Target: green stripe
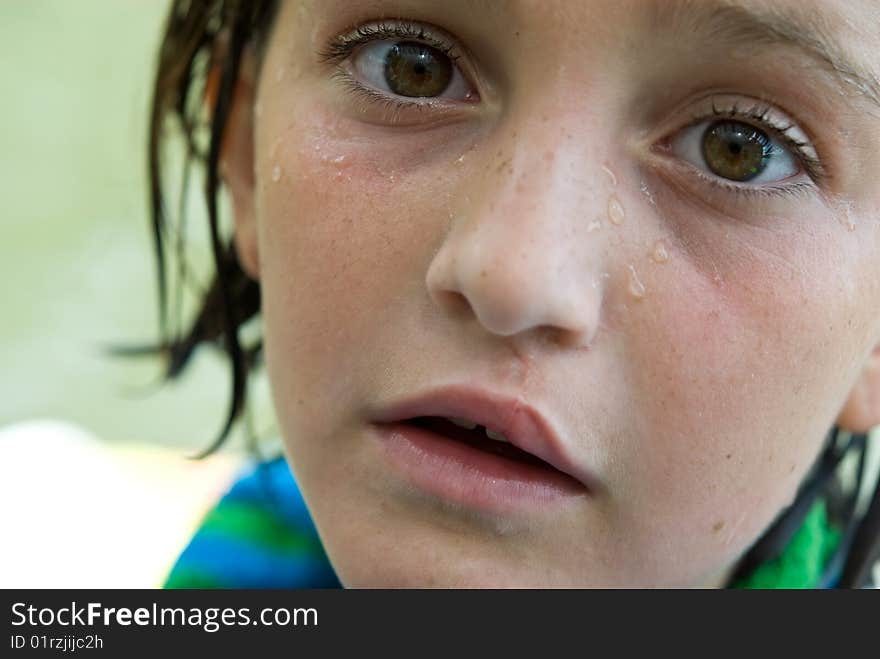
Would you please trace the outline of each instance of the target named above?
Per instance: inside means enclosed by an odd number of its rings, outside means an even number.
[[[168,589],[217,589],[223,587],[221,583],[216,576],[195,568],[183,567],[175,567],[161,588]]]
[[[812,507],[800,529],[796,532],[789,544],[778,558],[758,566],[751,574],[732,585],[733,588],[765,589],[802,589],[818,587],[821,576],[826,564],[841,538],[840,532],[831,526],[828,520],[824,501],[819,501]]]
[[[321,547],[316,537],[293,528],[286,522],[265,508],[238,502],[222,502],[217,507],[210,511],[197,533],[216,533],[244,539],[251,543],[282,553],[321,553]]]

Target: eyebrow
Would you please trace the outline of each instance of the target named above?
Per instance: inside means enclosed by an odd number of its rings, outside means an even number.
[[[807,55],[826,70],[843,89],[848,88],[867,98],[880,108],[880,81],[875,73],[852,57],[831,36],[816,12],[807,13],[776,8],[754,8],[728,0],[718,0],[713,2],[685,0],[659,1],[652,4],[654,25],[668,26],[680,30],[693,30],[733,46],[761,44],[792,47]]]

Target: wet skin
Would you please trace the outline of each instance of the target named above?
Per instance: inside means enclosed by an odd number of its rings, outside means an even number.
[[[261,283],[268,371],[285,448],[335,567],[346,585],[531,586],[701,586],[722,584],[729,569],[793,496],[836,419],[854,427],[872,423],[880,310],[880,108],[866,91],[839,80],[791,43],[732,44],[718,36],[710,14],[672,13],[667,3],[621,2],[513,2],[467,9],[464,2],[303,2],[283,1],[261,68],[241,83],[226,149],[227,182],[233,197],[237,247],[244,266]],[[489,514],[425,493],[386,460],[369,424],[375,409],[406,396],[448,383],[466,383],[527,400],[557,426],[570,456],[594,475],[600,486],[589,496],[503,515]],[[352,73],[351,60],[326,62],[319,55],[337,35],[376,20],[420,25],[454,45],[465,93],[396,109],[351,93],[338,72]],[[690,155],[695,125],[721,112],[757,109],[811,141],[801,152],[753,117],[747,123],[763,128],[792,156],[782,180],[727,182]],[[880,35],[876,2],[742,2],[748,8],[823,17],[834,40],[867,69],[880,70]]]

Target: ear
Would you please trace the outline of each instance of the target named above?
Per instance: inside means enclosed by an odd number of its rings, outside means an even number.
[[[259,263],[255,203],[254,146],[254,108],[257,68],[256,59],[250,48],[246,48],[241,59],[239,76],[234,89],[231,107],[224,133],[219,162],[219,174],[230,194],[234,219],[234,242],[238,260],[246,274],[254,280],[259,280]],[[220,67],[215,65],[209,71],[205,89],[205,100],[209,113],[213,112],[219,92],[221,75]]]
[[[876,426],[880,425],[880,344],[878,344],[869,357],[859,378],[849,396],[838,418],[837,425],[843,429],[855,433],[866,433]]]

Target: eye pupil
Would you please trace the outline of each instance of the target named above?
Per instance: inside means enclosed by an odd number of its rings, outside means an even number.
[[[453,65],[448,57],[436,49],[426,45],[414,42],[399,42],[389,49],[385,58],[384,75],[389,88],[395,94],[411,97],[430,97],[439,95],[450,85],[453,73]]]
[[[730,121],[718,121],[708,126],[703,136],[702,143],[703,156],[706,163],[714,174],[727,179],[742,182],[750,180],[762,172],[766,166],[770,153],[769,149],[770,139],[763,131],[742,122]]]

